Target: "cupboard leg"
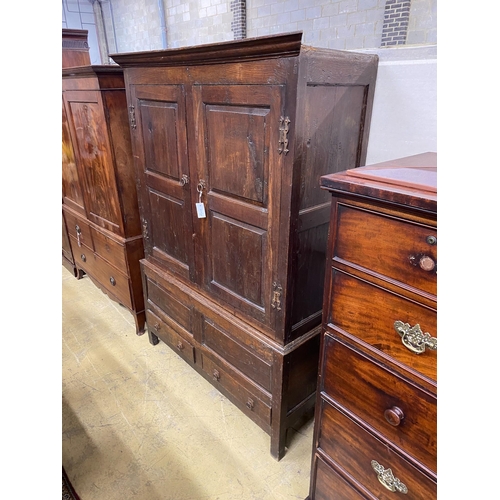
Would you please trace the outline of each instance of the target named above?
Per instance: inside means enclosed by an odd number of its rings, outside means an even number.
[[[286,449],[286,441],[287,429],[283,428],[277,432],[273,432],[271,436],[271,448],[270,452],[273,457],[278,461],[279,461],[284,457]]]
[[[149,341],[153,346],[158,344],[159,343],[159,339],[153,332],[148,329],[148,333]]]

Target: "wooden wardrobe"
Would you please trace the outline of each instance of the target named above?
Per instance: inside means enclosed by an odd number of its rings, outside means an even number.
[[[74,262],[75,276],[87,274],[102,291],[131,311],[134,317],[137,334],[145,332],[145,312],[139,261],[144,255],[142,232],[139,213],[131,145],[123,72],[118,66],[93,66],[87,65],[62,69],[63,121],[63,160],[62,177],[63,199],[63,256],[64,252],[65,230]]]
[[[133,151],[138,179],[139,202],[146,255],[142,262],[148,331],[152,344],[163,340],[271,436],[271,454],[279,460],[285,454],[286,430],[312,414],[315,398],[325,261],[330,203],[329,195],[320,189],[319,180],[322,174],[359,166],[365,159],[377,68],[377,56],[302,46],[300,32],[176,49],[112,55],[113,59],[124,69]]]

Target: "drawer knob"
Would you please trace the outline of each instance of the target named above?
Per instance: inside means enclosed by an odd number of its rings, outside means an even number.
[[[394,328],[401,337],[403,345],[416,354],[422,354],[427,348],[431,350],[437,350],[437,338],[433,337],[428,333],[423,333],[419,324],[412,327],[407,323],[397,320],[394,324]]]
[[[110,277],[110,283],[114,286],[116,285],[116,281],[114,277]]]
[[[81,254],[81,260],[84,262],[86,262],[86,258],[85,254]]]
[[[184,349],[184,345],[180,340],[177,344],[177,348],[180,352],[181,351]]]
[[[404,494],[408,494],[408,489],[398,478],[394,477],[391,469],[386,469],[380,464],[376,460],[372,460],[371,465],[377,474],[377,477],[379,481],[384,487],[393,492],[399,492]]]
[[[427,236],[426,240],[429,245],[436,245],[437,243],[437,238],[435,236],[431,235],[430,235],[428,236]]]
[[[391,408],[386,410],[385,409],[384,416],[385,418],[388,423],[393,426],[398,426],[404,418],[404,414],[402,410],[395,406]]]
[[[217,381],[221,380],[220,379],[220,372],[218,370],[214,369],[213,372],[213,379]]]
[[[410,264],[416,267],[420,267],[423,271],[430,272],[436,269],[436,263],[433,258],[424,254],[417,255],[410,255],[409,258]]]
[[[253,399],[249,398],[248,399],[248,400],[246,404],[247,407],[251,410],[255,409],[254,408],[254,403]]]
[[[159,331],[161,328],[160,324],[158,323],[160,322],[155,322],[154,327],[156,331]]]

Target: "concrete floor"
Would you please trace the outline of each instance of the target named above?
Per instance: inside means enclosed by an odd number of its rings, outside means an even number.
[[[305,499],[308,493],[312,443],[313,421],[290,433],[289,446],[285,457],[278,463],[270,454],[270,437],[255,424],[163,343],[153,346],[149,343],[147,335],[137,336],[132,316],[125,308],[112,301],[95,286],[88,277],[78,280],[62,267],[62,336],[62,461],[66,471],[81,500],[272,500]]]

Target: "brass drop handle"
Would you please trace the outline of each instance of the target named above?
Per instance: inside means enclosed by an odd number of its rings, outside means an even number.
[[[213,376],[214,380],[219,381],[220,377],[220,372],[218,370],[214,369],[213,372]]]
[[[428,333],[423,333],[419,324],[412,327],[407,323],[397,320],[394,324],[394,328],[401,337],[403,345],[416,354],[422,354],[427,348],[431,350],[437,350],[437,338],[433,337]]]
[[[110,282],[112,285],[113,286],[117,285],[116,284],[116,281],[114,277],[111,276],[110,278]]]
[[[379,481],[384,487],[393,492],[397,492],[401,493],[406,494],[408,493],[408,489],[398,478],[394,477],[391,469],[386,469],[380,464],[376,460],[372,460],[371,465],[377,474],[377,477]]]
[[[386,420],[390,425],[395,426],[399,426],[401,422],[404,418],[404,414],[402,410],[395,406],[393,407],[384,411],[384,416]]]
[[[253,399],[249,398],[248,399],[248,400],[246,404],[246,405],[249,409],[253,411],[254,407],[254,403]]]
[[[180,341],[178,341],[177,345],[177,349],[180,351],[182,351],[184,348],[184,344]]]
[[[179,181],[180,186],[184,186],[188,184],[189,182],[189,177],[185,174],[184,173]]]
[[[75,228],[77,237],[77,241],[78,247],[81,247],[81,229],[78,224],[77,226],[76,224]]]

